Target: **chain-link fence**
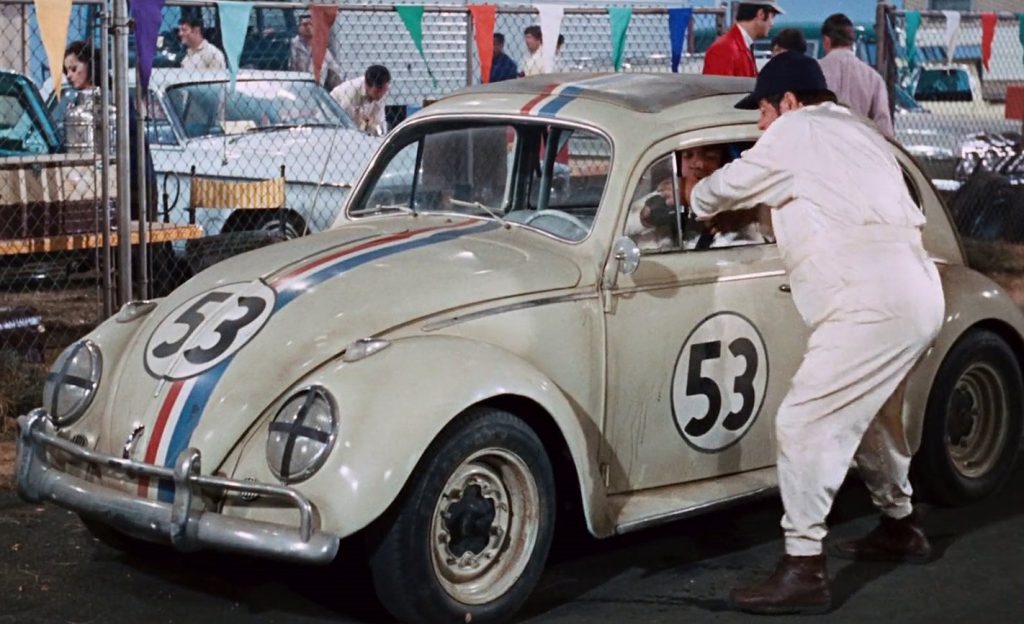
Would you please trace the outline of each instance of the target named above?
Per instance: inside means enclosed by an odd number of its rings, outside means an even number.
[[[11,326],[68,327],[68,338],[51,340],[56,349],[110,313],[125,297],[119,286],[119,233],[127,230],[132,253],[120,256],[121,265],[131,265],[135,298],[163,294],[203,268],[241,251],[327,228],[334,221],[348,191],[382,139],[359,130],[330,92],[347,80],[360,78],[370,64],[388,66],[392,80],[384,111],[391,127],[426,103],[479,80],[480,64],[466,6],[427,6],[423,21],[423,59],[393,5],[339,5],[321,84],[312,78],[303,21],[308,6],[289,2],[257,2],[253,6],[235,87],[231,89],[223,55],[221,23],[214,3],[185,0],[164,5],[148,96],[135,107],[135,71],[119,77],[103,35],[110,32],[109,3],[93,0],[73,4],[64,68],[49,67],[32,1],[12,0],[0,4],[0,80],[0,289]],[[565,43],[558,55],[558,68],[568,71],[612,71],[610,23],[605,9],[569,8],[561,25]],[[669,71],[671,53],[667,9],[637,8],[630,26],[624,56],[623,71]],[[724,28],[724,9],[695,10],[680,70],[699,73],[703,51]],[[505,52],[520,65],[527,54],[522,31],[538,19],[532,6],[501,6],[494,29],[506,35]],[[99,120],[107,119],[111,128],[126,114],[134,136],[144,136],[145,153],[133,140],[128,167],[101,157],[103,135],[115,142],[113,129],[103,133]],[[128,82],[131,92],[129,110],[116,110],[112,87],[104,95],[100,70],[109,66],[109,87]],[[130,176],[131,223],[126,226],[118,218],[118,177]],[[23,330],[16,333],[25,350],[38,348],[38,327],[30,341]],[[66,70],[60,99],[53,92],[52,72]],[[134,46],[129,35],[129,66],[134,68]]]

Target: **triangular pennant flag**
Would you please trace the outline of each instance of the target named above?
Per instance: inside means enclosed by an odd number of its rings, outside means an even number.
[[[669,26],[671,46],[671,67],[672,71],[678,73],[682,55],[683,44],[686,38],[692,16],[692,8],[671,8],[669,11]]]
[[[493,40],[496,15],[496,6],[492,4],[468,5],[473,22],[474,35],[480,62],[481,72],[481,83],[489,83],[493,57]]]
[[[612,54],[613,64],[615,71],[620,71],[622,66],[626,36],[631,19],[632,13],[632,7],[609,7],[608,11],[611,24]]]
[[[61,91],[61,84],[63,76],[63,61],[72,4],[72,0],[34,0],[35,11],[41,37],[50,67],[55,96],[59,99]]]
[[[951,63],[953,59],[960,27],[961,15],[956,11],[942,10],[946,20],[945,39],[946,48],[947,62]]]
[[[921,21],[921,15],[919,11],[908,11],[906,14],[906,49],[907,61],[911,68],[916,66],[917,51],[916,38]]]
[[[995,29],[997,24],[997,17],[995,13],[983,13],[981,17],[982,29],[982,41],[981,43],[983,64],[986,71],[990,71],[990,62],[992,51],[992,45],[994,38]]]
[[[218,13],[224,51],[229,70],[230,82],[230,90],[234,92],[241,53],[243,48],[251,11],[253,4],[249,2],[217,2]]]
[[[326,54],[332,26],[336,19],[338,11],[338,5],[309,5],[312,30],[311,53],[315,80],[318,84],[322,84],[321,73]]]
[[[1024,46],[1024,14],[1018,14],[1019,32],[1019,40],[1023,48]]]
[[[554,62],[557,49],[557,42],[560,32],[561,23],[564,13],[564,6],[551,4],[534,4],[538,12],[543,44],[542,50],[542,58],[545,72],[554,72]]]
[[[394,8],[402,20],[423,60],[428,73],[432,80],[435,88],[437,87],[437,81],[432,72],[424,52],[423,43],[422,20],[424,12],[424,6],[420,5],[396,5]]]
[[[161,12],[166,0],[132,0],[130,6],[130,14],[135,23],[135,38],[137,65],[140,83],[143,93],[147,92],[161,24]]]

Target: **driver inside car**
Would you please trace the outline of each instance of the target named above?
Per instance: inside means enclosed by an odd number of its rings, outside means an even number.
[[[646,195],[635,202],[627,219],[626,235],[631,237],[643,251],[668,251],[679,246],[676,230],[680,222],[684,225],[682,249],[700,249],[762,243],[765,239],[760,233],[757,223],[749,223],[733,231],[711,231],[687,218],[677,220],[676,206],[684,203],[673,199],[671,174],[659,181],[655,191]],[[688,197],[693,187],[700,181],[723,166],[727,160],[727,149],[725,145],[705,145],[684,149],[677,154],[680,174],[678,185],[680,199]]]

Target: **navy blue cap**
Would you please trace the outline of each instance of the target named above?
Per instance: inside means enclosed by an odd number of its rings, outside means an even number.
[[[757,110],[761,100],[771,96],[789,92],[828,91],[828,87],[819,63],[811,57],[799,52],[789,51],[778,54],[767,62],[758,74],[753,92],[738,102],[735,107],[739,109]]]

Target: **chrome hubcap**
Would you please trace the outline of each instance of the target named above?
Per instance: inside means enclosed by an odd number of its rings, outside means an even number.
[[[507,592],[524,571],[535,546],[537,535],[539,496],[536,483],[524,461],[508,449],[490,448],[479,451],[460,464],[447,481],[435,506],[432,525],[431,552],[435,576],[448,594],[463,604],[485,604],[499,598]]]

